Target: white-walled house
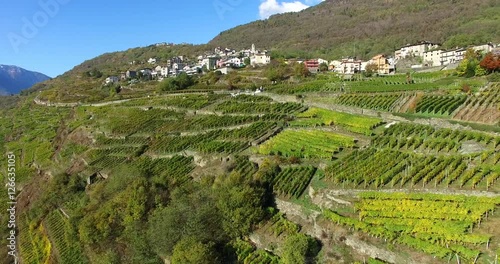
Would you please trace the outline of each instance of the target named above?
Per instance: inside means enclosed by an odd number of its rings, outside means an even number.
[[[443,66],[451,64],[460,62],[463,58],[466,50],[462,48],[457,48],[459,49],[447,50],[447,51],[440,49],[433,50],[425,52],[423,56],[423,62],[424,66],[432,67],[433,66]]]
[[[429,67],[436,66],[441,66],[442,60],[442,54],[444,51],[440,49],[437,49],[425,52],[424,51],[423,58],[423,63],[424,65]]]
[[[178,62],[172,64],[172,68],[175,70],[182,70],[186,65],[183,63],[176,63]]]
[[[162,68],[160,73],[162,77],[168,77],[169,73],[169,69],[168,67],[164,67]]]
[[[398,50],[395,51],[395,57],[396,59],[400,59],[408,57],[422,57],[426,51],[439,48],[440,45],[435,43],[427,42],[429,41],[423,41],[425,42],[421,42],[414,44],[409,44],[402,47]]]
[[[342,62],[343,61],[336,60],[332,60],[331,62],[330,60],[329,66],[329,70],[337,71],[337,69],[341,66]]]
[[[256,53],[250,57],[251,64],[252,66],[261,65],[265,65],[270,64],[271,60],[271,57],[265,53]]]
[[[318,58],[317,60],[319,65],[323,64],[324,63],[328,65],[329,61],[328,63],[328,60],[323,60],[325,59]]]
[[[110,76],[105,79],[105,84],[116,83],[119,81],[119,77],[117,76]]]
[[[458,49],[451,50],[445,51],[443,51],[441,55],[441,65],[447,65],[460,62],[462,59],[463,61],[464,55],[466,50],[462,48]]]
[[[156,58],[149,58],[148,61],[149,64],[156,64],[157,60]]]
[[[226,62],[228,62],[236,66],[240,66],[244,63],[243,62],[240,58],[235,57],[230,59]]]
[[[484,53],[492,52],[495,47],[494,46],[492,43],[487,43],[489,44],[486,44],[474,46],[471,48],[475,51],[480,51]]]
[[[363,62],[360,60],[356,60],[352,58],[347,58],[349,59],[343,59],[339,67],[335,69],[335,72],[343,74],[352,74],[357,73],[362,71]],[[365,65],[363,66],[366,66],[366,62]]]

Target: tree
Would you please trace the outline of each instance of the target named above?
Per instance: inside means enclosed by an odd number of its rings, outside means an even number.
[[[328,64],[324,62],[319,65],[319,70],[323,72],[328,71]]]
[[[243,184],[235,184],[227,183],[218,190],[217,208],[219,209],[222,216],[222,225],[225,232],[232,238],[238,238],[249,233],[252,229],[253,226],[261,220],[264,214],[262,207],[262,199],[264,192],[263,188],[253,187]]]
[[[283,248],[282,258],[283,264],[303,264],[308,263],[308,259],[314,257],[319,251],[319,249],[317,241],[311,237],[303,234],[298,233],[289,236],[285,241]]]
[[[271,81],[276,81],[283,80],[289,77],[291,71],[290,67],[281,60],[273,60],[269,66],[268,66],[264,72],[265,76]]]
[[[176,79],[179,89],[185,89],[194,84],[194,82],[193,78],[184,72],[181,72],[176,78]]]
[[[251,61],[249,57],[248,57],[244,59],[244,63],[246,67],[247,66],[251,64]]]
[[[370,63],[366,65],[365,70],[365,76],[370,77],[374,74],[376,74],[378,71],[378,65],[374,63]]]
[[[227,80],[228,88],[230,90],[231,90],[235,89],[237,84],[240,83],[242,78],[240,77],[236,71],[232,71],[227,74],[225,79]]]
[[[188,237],[196,237],[198,241],[203,243],[216,242],[221,242],[226,236],[221,223],[221,216],[215,204],[214,198],[207,189],[203,189],[197,185],[189,187],[184,187],[176,189],[172,194],[170,204],[166,207],[156,209],[149,220],[148,238],[155,252],[160,255],[167,255],[171,254],[174,247],[181,239]]]
[[[476,65],[475,71],[473,72],[475,72],[475,76],[483,76],[487,74],[487,72],[484,68],[479,65]]]
[[[193,237],[186,237],[179,241],[174,247],[172,256],[171,261],[172,264],[210,264],[217,263],[216,258],[213,253],[214,251],[211,246],[198,241]]]
[[[488,74],[495,72],[500,72],[500,56],[498,55],[493,55],[493,53],[489,52],[491,53],[487,53],[486,55],[481,61],[479,65],[484,69],[485,69]]]
[[[130,263],[153,264],[159,264],[163,263],[159,256],[154,252],[152,248],[148,243],[145,230],[143,226],[143,222],[138,221],[132,225],[127,228],[123,233],[121,237],[125,243],[126,240],[128,250],[130,251]],[[103,263],[109,263],[108,261]],[[119,261],[115,263],[120,263]]]
[[[160,82],[159,86],[158,86],[160,91],[170,91],[177,90],[178,88],[177,82],[176,82],[175,78],[167,78]]]
[[[300,77],[306,77],[310,75],[310,73],[305,64],[301,63],[294,63],[291,67],[293,68],[293,72],[295,76]]]
[[[161,82],[158,87],[160,91],[166,91],[181,90],[185,89],[194,84],[194,81],[192,77],[183,72],[176,77],[174,78],[168,78]]]
[[[472,77],[476,75],[476,70],[482,55],[481,56],[481,52],[473,50],[474,49],[468,49],[465,54],[463,59],[460,63],[456,70],[458,76],[462,76],[467,78]]]

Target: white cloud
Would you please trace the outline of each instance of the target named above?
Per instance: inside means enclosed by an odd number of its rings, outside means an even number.
[[[274,14],[289,12],[297,12],[307,8],[320,2],[325,0],[308,0],[288,2],[280,2],[277,0],[264,0],[259,7],[259,15],[261,19],[266,19],[270,16]]]

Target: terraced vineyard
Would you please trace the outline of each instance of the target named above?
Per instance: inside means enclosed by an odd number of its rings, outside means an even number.
[[[33,103],[34,94],[12,111],[3,110],[9,118],[0,129],[0,150],[16,152],[19,210],[19,250],[23,263],[86,263],[100,261],[104,263],[138,262],[143,263],[175,262],[174,254],[188,250],[213,251],[212,261],[243,263],[299,263],[288,259],[295,253],[309,256],[300,256],[303,262],[334,263],[494,263],[498,259],[500,238],[498,209],[500,202],[500,137],[498,133],[500,93],[498,82],[483,88],[490,76],[464,79],[445,72],[400,74],[392,76],[367,78],[358,74],[349,80],[327,71],[307,78],[273,82],[264,79],[266,68],[236,70],[254,78],[245,80],[241,87],[261,84],[265,90],[257,96],[231,93],[223,83],[232,76],[220,76],[219,84],[205,86],[212,73],[200,77],[195,88],[171,93],[153,92],[152,85],[135,93],[127,87],[113,102],[40,105]],[[466,127],[451,119],[478,122]],[[222,87],[227,90],[201,92],[203,86],[208,90]],[[299,241],[295,252],[289,241]],[[0,198],[1,204],[8,204],[7,197]],[[57,90],[47,93],[58,98]],[[472,88],[467,93],[465,84]]]
[[[474,141],[485,150],[489,150],[497,149],[500,145],[500,137],[491,135],[485,133],[459,130],[445,129],[436,129],[431,126],[410,124],[406,123],[398,123],[385,130],[383,134],[373,139],[373,145],[379,148],[389,148],[418,150],[422,151],[443,152],[456,152],[461,150],[462,144],[467,141]]]
[[[325,217],[339,224],[347,226],[355,230],[361,231],[390,242],[405,245],[444,260],[448,260],[455,257],[474,263],[490,242],[492,236],[474,233],[470,232],[478,226],[500,205],[500,200],[483,197],[472,197],[449,195],[415,194],[367,192],[360,194],[360,201],[355,205],[359,213],[355,216],[342,215],[329,210],[324,211]]]
[[[236,252],[237,258],[238,263],[251,264],[280,264],[280,257],[273,255],[266,251],[261,249],[257,249],[251,244],[242,240],[238,240],[231,245],[234,247]]]
[[[158,155],[173,154],[187,150],[198,151],[205,153],[224,153],[229,154],[241,151],[249,147],[249,143],[244,141],[235,141],[221,140],[217,139],[218,135],[214,132],[209,132],[209,133],[190,136],[177,136],[173,135],[159,136],[153,140],[151,145],[148,150],[150,152]]]
[[[458,108],[453,117],[455,119],[467,121],[477,122],[481,122],[489,124],[497,124],[500,119],[500,111],[499,107],[500,103],[500,84],[495,83],[492,84],[478,95],[473,95],[467,98],[464,105],[462,107]]]
[[[237,172],[238,173],[245,178],[251,178],[254,173],[258,170],[258,166],[249,160],[247,156],[237,156],[235,162],[235,166],[233,170],[233,172]]]
[[[295,103],[280,103],[258,102],[241,102],[234,100],[236,101],[226,101],[214,107],[214,111],[219,111],[225,114],[233,113],[254,114],[270,113],[289,114],[296,112],[304,108],[301,104]]]
[[[180,186],[192,179],[191,178],[190,173],[195,167],[193,160],[193,157],[189,157],[177,155],[170,158],[164,158],[152,159],[148,157],[142,157],[133,162],[146,174],[152,176],[155,182],[169,183],[173,185]]]
[[[401,101],[405,99],[405,94],[343,94],[338,97],[330,101],[336,104],[356,107],[376,110],[387,111],[394,111],[397,102]]]
[[[19,245],[20,255],[25,263],[31,264],[46,263],[50,258],[52,247],[51,243],[45,234],[46,232],[44,225],[37,225],[33,223],[29,224],[26,219],[22,219],[23,223],[19,223],[23,230],[20,234],[19,239]]]
[[[218,101],[228,97],[228,95],[212,94],[188,94],[184,95],[167,96],[157,97],[153,97],[147,98],[135,99],[125,102],[120,105],[125,106],[138,106],[142,107],[146,106],[157,107],[173,107],[198,110],[208,106]]]
[[[316,172],[316,168],[308,166],[310,167],[297,167],[287,168],[282,171],[273,179],[272,183],[274,192],[280,195],[288,197],[293,197],[297,198],[300,197],[307,187],[315,172]]]
[[[309,126],[320,126],[327,125],[325,126],[337,125],[342,127],[352,132],[359,133],[367,135],[371,135],[373,129],[382,124],[382,120],[381,119],[357,115],[347,114],[348,113],[337,112],[319,108],[312,108],[304,112],[296,115],[298,119],[290,122],[290,126],[302,127]]]
[[[466,98],[465,96],[441,96],[425,95],[417,104],[415,111],[419,113],[441,115],[449,115],[456,109],[465,102]]]
[[[268,155],[278,155],[287,157],[310,158],[322,158],[331,159],[333,155],[346,148],[351,148],[355,147],[355,139],[351,137],[324,131],[318,130],[308,130],[303,129],[299,130],[285,130],[260,146],[257,151],[261,154]]]
[[[68,220],[63,216],[59,210],[55,210],[48,215],[44,222],[46,223],[48,232],[51,240],[55,247],[57,251],[56,255],[60,263],[88,263],[88,261],[83,253],[79,243],[77,243],[77,237],[75,236],[76,232],[72,228]]]
[[[335,183],[347,188],[356,188],[360,186],[364,188],[380,188],[409,187],[413,188],[430,186],[445,188],[490,189],[494,187],[500,177],[500,170],[498,150],[500,143],[500,138],[483,133],[446,129],[436,129],[429,126],[399,123],[385,130],[383,134],[373,139],[372,144],[375,148],[352,152],[341,160],[337,161],[326,170],[327,177]],[[469,153],[465,146],[470,144],[479,149]]]
[[[295,94],[319,92],[338,92],[361,93],[370,93],[377,92],[382,93],[410,91],[431,91],[439,89],[452,89],[455,87],[449,76],[446,75],[451,72],[438,72],[436,73],[413,73],[410,81],[405,75],[386,76],[378,78],[371,78],[358,80],[357,78],[341,80],[336,78],[331,78],[327,80],[320,80],[312,81],[295,85],[275,85],[268,88],[273,92],[280,94]],[[470,85],[475,88],[483,85],[483,81]]]

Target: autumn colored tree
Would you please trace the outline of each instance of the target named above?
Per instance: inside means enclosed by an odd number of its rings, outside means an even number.
[[[488,74],[494,72],[499,72],[500,70],[500,57],[499,55],[495,55],[491,52],[487,54],[486,55],[481,61],[479,65],[484,69],[485,69]]]

